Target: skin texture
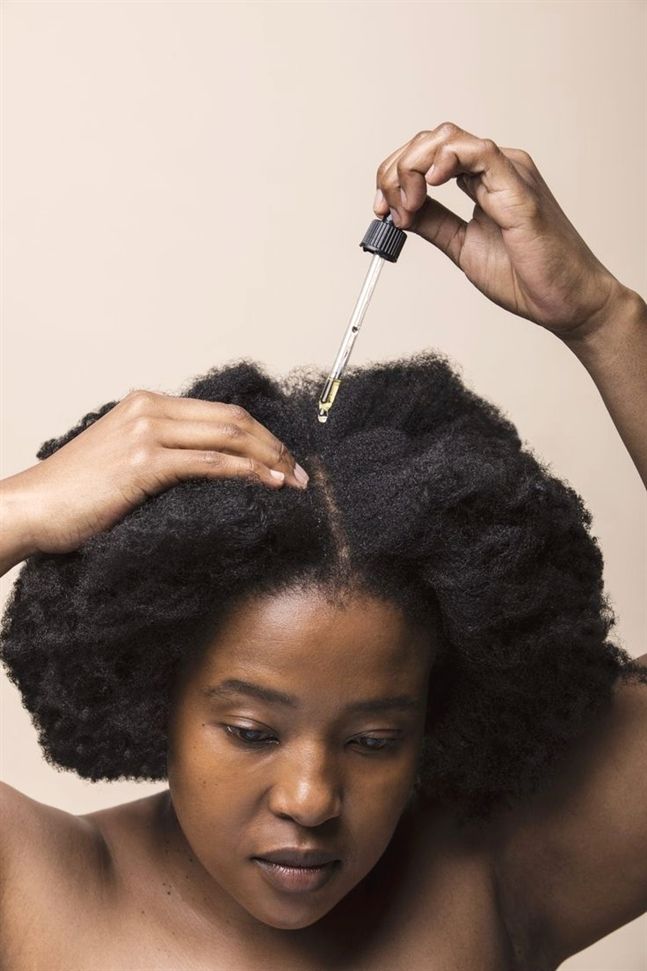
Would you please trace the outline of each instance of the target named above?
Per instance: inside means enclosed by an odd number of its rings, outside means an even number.
[[[413,630],[397,607],[359,593],[329,600],[321,589],[303,589],[245,602],[234,610],[204,653],[189,667],[178,691],[170,734],[169,787],[174,811],[168,822],[181,868],[191,855],[200,866],[191,865],[196,909],[215,919],[224,915],[245,934],[259,921],[278,929],[302,929],[320,919],[359,883],[383,855],[410,797],[422,738],[429,673],[434,653],[427,634]],[[317,847],[333,851],[342,863],[333,878],[320,890],[294,895],[273,888],[250,857],[281,847]],[[297,709],[239,694],[211,699],[203,690],[231,678],[242,679],[289,694],[299,701]],[[354,702],[397,695],[408,695],[418,704],[415,711],[345,712]],[[224,726],[233,724],[274,740],[263,746],[250,746],[228,735]],[[394,747],[370,752],[359,737],[398,739]]]

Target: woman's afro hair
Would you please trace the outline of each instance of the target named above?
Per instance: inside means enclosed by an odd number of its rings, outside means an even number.
[[[601,551],[589,531],[591,518],[578,495],[523,448],[515,428],[498,409],[469,390],[443,356],[427,352],[408,359],[349,369],[327,424],[317,422],[317,400],[326,375],[303,367],[278,381],[253,362],[243,361],[210,370],[180,393],[185,397],[241,405],[285,444],[311,475],[308,489],[273,489],[242,479],[190,479],[151,497],[110,529],[97,534],[71,554],[34,554],[22,566],[2,617],[0,656],[31,715],[47,762],[91,780],[166,779],[167,727],[175,685],[184,662],[239,598],[313,584],[332,590],[357,589],[398,604],[416,624],[426,624],[439,650],[430,678],[427,720],[415,790],[421,797],[451,807],[459,819],[481,818],[534,792],[571,740],[586,729],[609,702],[617,678],[643,680],[638,665],[606,638],[614,621],[603,592]],[[117,404],[115,400],[86,415],[72,430],[42,445],[37,458],[45,460]]]

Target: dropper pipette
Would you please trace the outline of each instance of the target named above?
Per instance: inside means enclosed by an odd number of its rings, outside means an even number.
[[[364,250],[374,254],[361,290],[331,370],[324,387],[318,403],[318,421],[325,424],[336,396],[342,377],[379,276],[385,261],[396,262],[406,239],[406,233],[394,226],[390,212],[385,218],[373,220],[360,245]]]

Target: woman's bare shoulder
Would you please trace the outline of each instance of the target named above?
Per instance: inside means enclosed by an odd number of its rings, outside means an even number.
[[[645,809],[647,798],[647,684],[619,681],[610,706],[587,732],[577,739],[559,762],[551,782],[530,801],[497,821],[495,855],[500,884],[507,907],[514,911],[523,905],[524,917],[544,940],[552,940],[553,951],[562,961],[639,916],[647,907],[647,820]],[[647,668],[647,654],[637,660]]]
[[[98,829],[88,818],[76,815],[38,801],[4,782],[0,784],[0,907],[4,907],[6,895],[18,886],[25,887],[44,880],[61,879],[67,871],[79,877],[106,866],[105,849]]]
[[[127,870],[144,867],[158,855],[158,837],[161,815],[167,803],[168,789],[159,792],[87,814],[81,818],[91,826],[103,844],[112,868],[125,875]]]
[[[89,821],[34,799],[5,783],[0,783],[0,920],[3,930],[0,952],[0,967],[32,967],[42,942],[32,929],[48,916],[53,920],[69,921],[83,913],[83,908],[99,898],[101,880],[97,877],[108,868],[103,845],[94,826]]]
[[[8,784],[0,782],[0,908],[6,905],[7,896],[15,896],[18,888],[28,889],[45,886],[48,879],[56,879],[60,888],[68,884],[75,889],[103,889],[114,872],[115,860],[132,858],[146,835],[154,839],[153,823],[162,793],[81,815],[75,815],[32,798]]]
[[[0,784],[0,921],[3,931],[0,947],[0,967],[22,968],[64,965],[51,955],[58,955],[67,967],[72,953],[79,958],[78,966],[86,966],[85,957],[97,948],[97,940],[107,947],[114,936],[120,914],[123,888],[134,875],[141,882],[151,875],[146,866],[145,837],[154,845],[155,837],[151,822],[155,816],[156,795],[84,815],[75,815],[33,799],[9,785]],[[72,942],[66,928],[79,926],[79,932]],[[47,954],[51,964],[44,963]]]

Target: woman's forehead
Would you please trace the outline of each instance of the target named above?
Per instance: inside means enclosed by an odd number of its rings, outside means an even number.
[[[327,682],[338,681],[343,676],[355,678],[396,678],[399,674],[414,675],[429,658],[430,636],[419,628],[414,628],[397,605],[360,592],[337,599],[325,595],[317,589],[304,589],[247,599],[232,611],[207,645],[200,668],[200,679],[230,676],[233,667],[240,677],[269,675],[275,682],[278,676],[299,685],[318,677]]]
[[[243,647],[248,644],[257,649],[270,638],[283,643],[296,645],[305,640],[312,642],[336,640],[371,641],[377,644],[411,639],[414,629],[398,606],[390,601],[380,599],[360,591],[335,594],[315,587],[291,589],[272,594],[248,597],[234,608],[219,628],[214,640],[220,646],[224,644]]]

